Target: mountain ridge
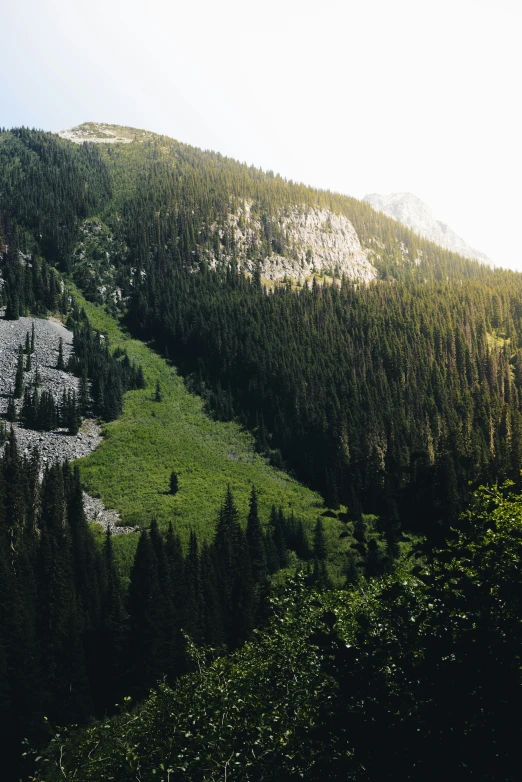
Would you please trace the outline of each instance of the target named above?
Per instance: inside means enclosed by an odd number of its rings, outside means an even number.
[[[444,248],[468,258],[476,260],[483,264],[492,265],[490,257],[470,246],[445,223],[434,218],[431,208],[414,194],[407,192],[400,193],[382,194],[374,193],[366,195],[363,200],[368,203],[375,209],[398,221],[412,230],[419,235],[439,245]]]

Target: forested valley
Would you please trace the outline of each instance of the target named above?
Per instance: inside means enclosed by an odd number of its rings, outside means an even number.
[[[148,387],[143,370],[90,324],[74,290],[179,369],[190,392],[201,397],[212,419],[242,425],[266,463],[286,472],[322,496],[313,524],[277,505],[261,520],[255,484],[251,487],[248,513],[240,513],[230,485],[212,515],[183,538],[179,517],[166,524],[148,516],[138,520],[135,547],[125,561],[115,557],[113,536],[87,524],[82,501],[82,465],[42,465],[37,453],[20,455],[10,418],[0,427],[0,717],[9,779],[146,780],[440,779],[518,779],[516,753],[521,730],[511,718],[520,697],[520,583],[522,420],[522,276],[492,269],[440,249],[355,199],[312,189],[162,137],[130,131],[129,144],[74,144],[47,133],[22,128],[0,132],[0,304],[8,321],[27,314],[60,316],[74,334],[74,353],[67,368],[80,379],[80,394],[57,403],[21,383],[21,424],[36,429],[65,424],[74,434],[87,414],[109,423],[123,415],[126,393]],[[301,258],[282,218],[295,208],[329,210],[350,220],[376,272],[375,280],[362,282],[334,268],[307,278],[265,278],[267,258]],[[249,245],[240,242],[229,215],[255,215],[254,227],[242,226]],[[31,351],[20,346],[20,378]],[[170,495],[185,490],[171,474]],[[150,390],[161,402],[160,380]]]

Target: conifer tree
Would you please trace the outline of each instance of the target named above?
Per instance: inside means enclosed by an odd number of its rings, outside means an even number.
[[[59,370],[65,370],[65,366],[63,354],[63,340],[61,336],[59,339],[58,355],[56,368]]]
[[[220,648],[225,643],[222,613],[219,596],[220,595],[219,582],[215,553],[212,547],[204,544],[201,551],[200,560],[202,611],[202,622],[203,636],[206,643],[216,648]]]
[[[176,472],[172,470],[170,477],[170,494],[175,495],[178,491],[179,487],[178,482],[178,476]]]
[[[163,672],[171,683],[180,672],[178,667],[182,642],[180,631],[179,616],[176,605],[175,592],[172,580],[174,576],[170,569],[164,542],[159,530],[156,519],[152,519],[150,529],[150,540],[155,553],[158,565],[158,574],[161,593],[161,603],[159,607],[161,614]]]
[[[20,345],[17,362],[17,367],[15,377],[14,392],[14,398],[21,398],[23,394],[24,382],[23,350]]]
[[[314,547],[313,545],[314,558],[319,561],[324,561],[326,558],[326,540],[324,530],[324,525],[322,519],[318,517],[314,531]]]
[[[20,413],[20,418],[24,424],[25,427],[29,429],[35,428],[35,417],[36,419],[33,403],[33,396],[31,393],[29,388],[26,388]]]
[[[87,374],[86,368],[84,367],[80,378],[79,389],[79,411],[81,416],[85,416],[88,414],[89,400],[89,390]]]
[[[141,366],[139,366],[136,371],[136,379],[135,383],[136,389],[144,389],[146,386],[143,370]]]
[[[100,700],[108,707],[112,707],[121,695],[124,684],[125,664],[126,617],[124,608],[123,591],[120,579],[115,564],[110,526],[108,525],[104,542],[103,553],[105,584],[102,594],[101,607],[100,647],[103,651],[102,655],[97,655],[98,664],[97,668],[100,684]]]
[[[162,606],[163,602],[159,580],[158,563],[148,532],[144,529],[140,536],[131,572],[128,595],[129,633],[127,647],[129,658],[129,687],[136,696],[141,696],[151,687],[155,686],[165,672],[164,641],[162,627]]]
[[[202,608],[203,599],[201,585],[201,566],[197,536],[195,532],[191,529],[188,552],[184,562],[184,586],[182,626],[195,643],[202,643],[204,639],[203,613]]]
[[[184,559],[180,539],[174,533],[172,523],[169,523],[164,548],[165,561],[169,579],[170,597],[172,607],[174,628],[175,629],[173,658],[171,664],[176,672],[180,674],[185,670],[184,648],[185,643],[181,633],[181,629],[185,612],[185,592]]]
[[[249,549],[249,553],[252,570],[253,579],[256,584],[261,584],[267,576],[267,561],[264,537],[259,519],[258,510],[257,492],[254,485],[251,490],[249,513],[247,523],[246,535]]]
[[[10,396],[8,402],[6,414],[7,421],[12,423],[16,421],[17,413],[15,404],[13,396]]]
[[[287,544],[285,532],[284,516],[281,509],[277,513],[275,506],[272,506],[270,518],[270,523],[272,530],[273,543],[277,554],[277,569],[284,568],[288,565],[288,561]]]
[[[254,591],[248,543],[239,523],[239,515],[229,486],[228,486],[224,502],[220,510],[213,547],[215,553],[217,572],[221,590],[221,611],[225,636],[228,644],[233,648],[248,638],[252,626],[254,607]]]

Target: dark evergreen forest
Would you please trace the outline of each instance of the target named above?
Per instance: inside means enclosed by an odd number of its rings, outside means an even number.
[[[43,469],[36,453],[23,457],[18,452],[15,434],[10,432],[0,464],[0,722],[4,745],[4,775],[19,775],[20,748],[23,738],[39,744],[46,736],[44,716],[52,723],[83,723],[91,716],[112,713],[125,696],[141,699],[159,680],[171,683],[193,668],[186,651],[186,633],[193,642],[232,651],[251,637],[253,626],[263,624],[268,613],[269,576],[285,565],[289,549],[296,549],[301,557],[310,562],[308,582],[323,582],[324,552],[319,543],[311,547],[301,526],[274,509],[269,527],[265,531],[259,522],[255,489],[252,493],[247,524],[242,526],[230,490],[217,514],[215,539],[211,545],[200,545],[194,532],[186,554],[171,525],[163,536],[155,522],[141,532],[128,584],[123,584],[115,566],[110,529],[100,549],[85,520],[79,471],[66,464]]]
[[[454,522],[465,503],[469,483],[509,477],[518,482],[522,443],[521,395],[522,354],[517,345],[522,335],[521,286],[516,274],[492,277],[491,281],[413,283],[409,282],[379,283],[362,288],[344,281],[340,286],[305,288],[299,292],[283,287],[268,296],[255,278],[251,281],[232,270],[221,273],[203,271],[198,275],[176,268],[148,275],[131,300],[128,318],[132,328],[145,338],[154,338],[189,374],[193,388],[207,396],[209,406],[220,419],[236,417],[256,432],[259,448],[279,464],[284,462],[304,481],[322,491],[330,508],[341,502],[383,514],[396,505],[405,524],[423,533]]]

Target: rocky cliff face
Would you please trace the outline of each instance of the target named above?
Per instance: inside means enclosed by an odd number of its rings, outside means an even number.
[[[325,209],[311,208],[297,205],[289,209],[282,210],[272,218],[260,217],[254,213],[251,203],[245,202],[243,206],[230,213],[225,226],[213,225],[212,230],[218,232],[221,240],[225,235],[229,238],[230,252],[218,259],[213,255],[209,260],[214,267],[219,261],[226,262],[235,257],[243,268],[252,273],[257,262],[261,261],[261,275],[265,280],[280,281],[286,277],[303,283],[311,280],[314,276],[331,278],[345,276],[355,281],[366,282],[376,278],[377,272],[361,245],[355,229],[347,218]],[[272,252],[266,253],[267,243],[271,246]]]
[[[396,193],[385,195],[373,193],[365,196],[363,200],[367,202],[375,209],[400,222],[421,236],[451,251],[486,264],[492,264],[492,262],[486,255],[471,247],[446,224],[435,219],[430,208],[421,199],[410,193]]]

